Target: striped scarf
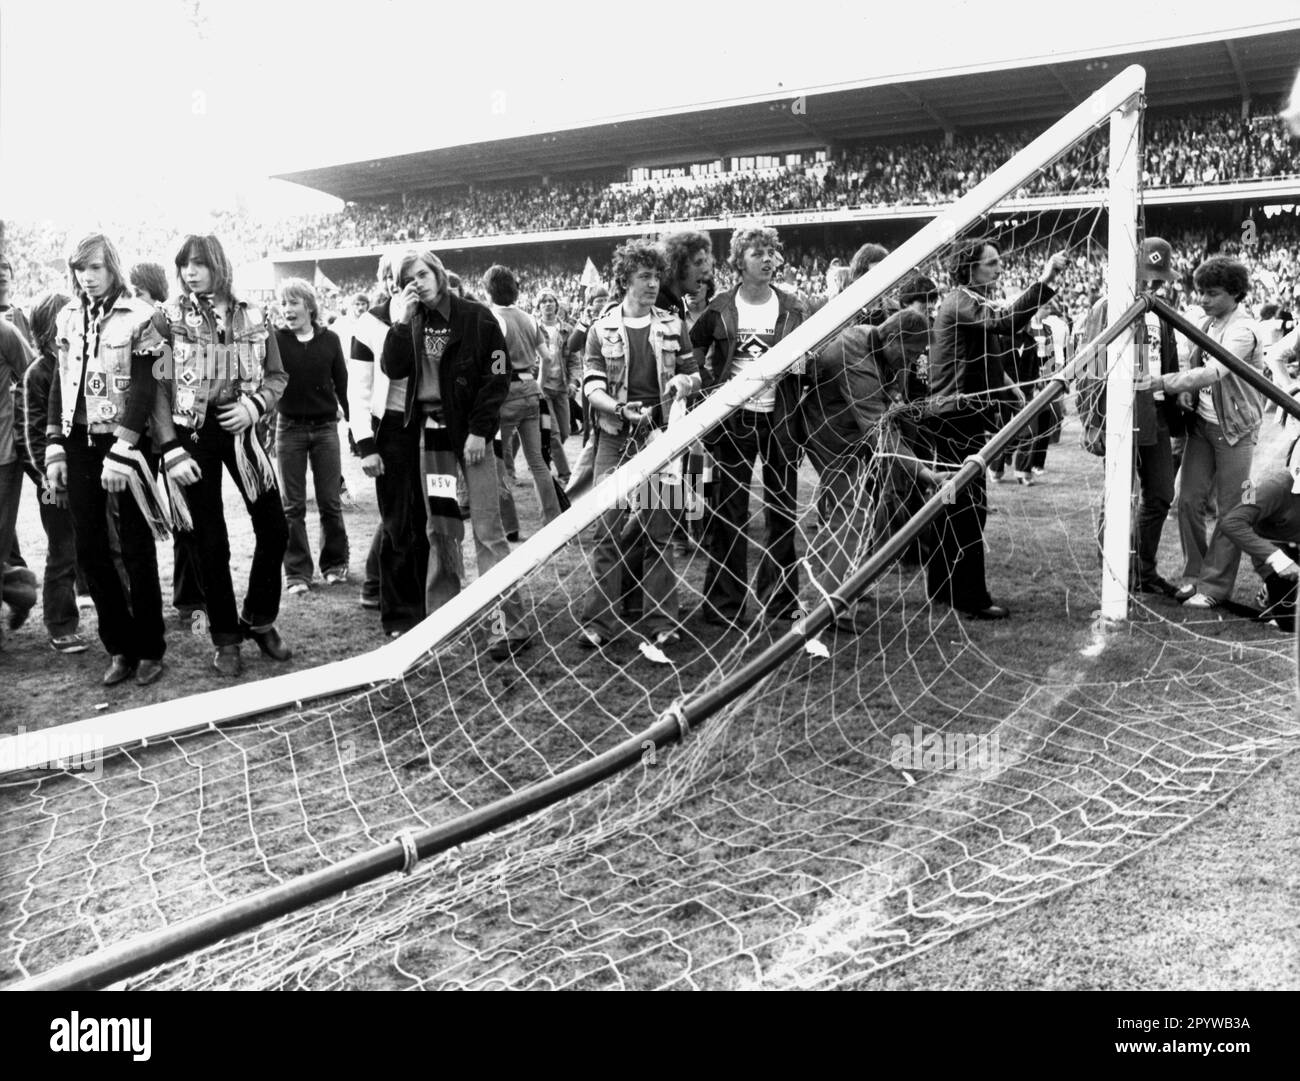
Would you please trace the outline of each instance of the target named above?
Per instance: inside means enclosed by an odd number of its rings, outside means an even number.
[[[456,490],[457,455],[447,428],[440,420],[430,415],[425,421],[422,452],[422,473],[429,527],[433,549],[430,558],[446,571],[454,575],[458,582],[464,583],[463,549],[464,525],[460,513]]]

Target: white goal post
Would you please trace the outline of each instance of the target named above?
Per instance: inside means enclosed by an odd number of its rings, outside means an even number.
[[[802,364],[808,354],[837,333],[861,311],[959,235],[1088,134],[1110,121],[1112,146],[1110,226],[1112,280],[1109,311],[1114,320],[1132,301],[1136,268],[1137,126],[1146,71],[1136,64],[1121,72],[949,207],[770,350],[756,365],[717,389],[695,409],[578,502],[402,638],[357,657],[252,683],[171,700],[0,739],[0,776],[43,766],[62,756],[50,748],[89,747],[109,751],[216,727],[228,722],[359,690],[400,677],[495,605],[497,599],[616,505],[637,481],[658,471],[771,381]],[[1107,547],[1107,566],[1127,573],[1129,469],[1110,466],[1122,459],[1122,437],[1107,432],[1107,525],[1122,533],[1124,556],[1116,563]],[[1112,380],[1112,393],[1131,393],[1132,368]],[[1127,416],[1128,410],[1108,410],[1108,417]],[[1116,148],[1130,160],[1115,161]],[[1122,484],[1124,494],[1110,492]],[[1111,371],[1126,367],[1112,362]]]

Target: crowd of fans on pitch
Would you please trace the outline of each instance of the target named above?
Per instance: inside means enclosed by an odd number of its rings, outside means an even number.
[[[103,682],[156,681],[166,647],[154,541],[174,535],[173,601],[183,618],[203,609],[216,651],[212,667],[227,677],[241,672],[240,643],[283,662],[293,654],[276,627],[280,596],[349,581],[356,553],[342,518],[339,420],[348,422],[366,476],[375,480],[381,522],[370,541],[360,603],[396,638],[455,594],[464,578],[461,522],[471,519],[481,574],[523,536],[512,494],[515,456],[523,448],[546,523],[576,494],[632,457],[668,422],[670,410],[740,372],[887,254],[877,245],[784,247],[775,229],[742,223],[720,253],[706,232],[626,242],[597,263],[444,264],[424,241],[627,223],[631,232],[655,223],[809,209],[946,202],[961,194],[1018,149],[1020,134],[840,150],[831,161],[686,183],[514,185],[344,212],[266,229],[242,214],[215,215],[216,233],[189,234],[169,266],[140,262],[129,270],[101,230],[75,240],[54,226],[7,222],[0,261],[0,554],[9,630],[36,607],[36,581],[11,537],[24,474],[33,481],[48,542],[43,612],[51,646],[63,654],[85,651],[76,594],[89,593],[111,663]],[[766,625],[799,611],[795,524],[797,466],[805,453],[818,474],[817,534],[808,540],[809,567],[831,590],[852,565],[844,551],[886,534],[1004,419],[1008,408],[1105,326],[1105,252],[1076,216],[1008,222],[1000,238],[958,239],[711,435],[682,464],[675,482],[704,510],[705,526],[685,529],[662,501],[642,509],[635,559],[624,547],[628,528],[615,507],[599,522],[579,642],[601,650],[643,614],[627,597],[644,597],[643,655],[669,663],[687,617],[678,611],[673,551],[688,543],[709,562],[699,621],[737,630],[746,625],[748,492],[755,458],[761,461],[768,529],[753,590]],[[1148,329],[1156,364],[1139,378],[1138,402],[1158,402],[1136,454],[1141,520],[1133,589],[1168,594],[1196,608],[1228,602],[1241,550],[1253,556],[1274,610],[1292,609],[1300,559],[1300,496],[1291,508],[1289,473],[1270,478],[1272,525],[1238,510],[1261,400],[1222,365],[1163,327]],[[1231,352],[1298,392],[1292,315],[1300,288],[1300,230],[1291,214],[1245,222],[1240,234],[1187,229],[1143,244],[1139,277],[1195,313]],[[1300,172],[1282,128],[1274,119],[1225,114],[1148,120],[1145,181],[1148,186],[1210,184]],[[974,618],[1003,619],[983,575],[983,477],[946,506],[922,555],[933,602]],[[377,281],[338,281],[321,290],[298,278],[251,298],[235,280],[234,268],[274,248],[388,244]],[[256,534],[243,608],[236,610],[219,477],[237,485]],[[1061,159],[1021,194],[1069,192],[1097,187],[1099,147],[1084,147]],[[1188,580],[1180,590],[1154,566],[1181,460],[1179,509]],[[1043,471],[1053,415],[1042,413],[1007,458],[1026,486]],[[514,596],[490,653],[500,661],[524,652],[538,632]],[[117,223],[135,252],[161,253],[172,242],[162,224]],[[316,485],[322,544],[314,558],[305,521],[308,462]],[[570,470],[564,441],[581,428],[583,453]],[[1217,508],[1222,529],[1206,542],[1206,507]],[[836,611],[837,626],[858,629],[853,610]]]

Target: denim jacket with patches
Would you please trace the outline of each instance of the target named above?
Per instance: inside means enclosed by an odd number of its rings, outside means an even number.
[[[226,308],[224,333],[219,333],[212,308],[204,310],[190,294],[183,294],[156,309],[150,326],[161,342],[170,349],[170,359],[161,365],[154,411],[155,435],[165,450],[177,443],[179,429],[194,433],[203,426],[209,408],[247,397],[260,417],[275,408],[288,381],[271,328],[261,307],[242,301],[234,301]]]
[[[149,326],[152,308],[122,292],[100,318],[95,356],[88,355],[84,301],[72,301],[56,317],[57,370],[51,383],[46,421],[46,464],[64,457],[63,444],[73,427],[78,400],[84,395],[87,428],[90,435],[111,435],[132,447],[140,442],[151,413],[154,393]]]
[[[621,405],[628,401],[629,362],[630,350],[621,304],[611,308],[595,320],[588,333],[583,370],[583,391],[588,397],[593,390],[604,390]],[[701,384],[698,365],[685,337],[682,322],[676,314],[654,306],[650,313],[649,343],[656,365],[661,402],[667,399],[668,384],[678,373],[691,378],[690,394],[699,392]],[[602,430],[617,435],[623,430],[623,419],[601,413],[597,418]]]

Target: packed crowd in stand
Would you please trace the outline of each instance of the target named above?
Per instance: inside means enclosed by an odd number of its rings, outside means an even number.
[[[758,213],[946,203],[958,197],[1004,162],[1035,133],[1022,132],[956,135],[950,146],[937,139],[841,148],[825,161],[812,161],[793,167],[707,174],[697,178],[630,184],[612,176],[605,181],[557,179],[546,185],[510,184],[412,195],[403,202],[353,203],[338,212],[266,224],[234,211],[215,214],[209,228],[224,239],[235,266],[251,262],[272,251],[403,244],[457,237],[503,235],[621,223],[646,225],[703,218],[722,219]],[[1236,110],[1147,118],[1143,187],[1207,185],[1300,175],[1300,149],[1287,139],[1285,125],[1272,113],[1242,118]],[[77,238],[53,224],[8,223],[18,294],[31,297],[60,283],[67,247]],[[1046,171],[1026,193],[1055,193],[1099,188],[1104,180],[1104,157],[1091,148],[1077,151]],[[138,251],[160,253],[175,239],[156,223],[102,221],[96,226],[109,235],[132,236]],[[800,283],[805,288],[825,287],[816,281]]]
[[[403,243],[419,240],[586,228],[611,223],[635,225],[797,211],[946,203],[960,196],[1010,158],[1036,133],[1022,132],[956,136],[949,146],[938,140],[868,145],[840,150],[829,161],[739,173],[714,173],[686,181],[636,185],[611,182],[556,180],[546,185],[507,185],[415,195],[400,203],[356,203],[336,215],[308,219],[276,231],[276,242],[286,250]],[[1143,183],[1148,188],[1222,183],[1300,175],[1300,158],[1275,115],[1242,118],[1230,112],[1153,119],[1148,125]],[[1025,194],[1052,194],[1101,188],[1105,179],[1105,157],[1092,149],[1079,149],[1043,173]]]

